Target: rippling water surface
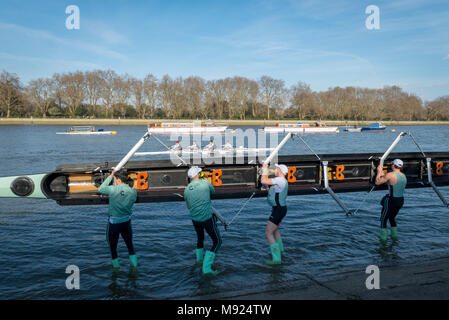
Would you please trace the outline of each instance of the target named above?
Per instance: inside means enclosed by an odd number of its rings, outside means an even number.
[[[405,264],[448,255],[449,213],[431,189],[406,190],[405,204],[398,217],[400,240],[396,245],[381,246],[378,241],[380,207],[379,202],[385,191],[373,192],[357,215],[347,218],[328,195],[292,196],[288,199],[288,213],[281,227],[286,250],[282,266],[269,267],[263,262],[270,257],[264,234],[265,226],[270,211],[264,199],[253,199],[227,232],[222,229],[223,245],[217,255],[216,266],[221,272],[217,277],[204,277],[194,262],[195,234],[184,203],[136,204],[133,219],[134,241],[140,265],[137,273],[129,272],[126,247],[121,239],[119,243],[122,271],[116,275],[111,271],[109,251],[105,236],[107,213],[107,206],[80,206],[62,207],[50,200],[16,199],[0,199],[0,298],[39,299],[108,299],[123,298],[130,299],[201,298],[238,296],[242,294],[284,288],[311,277],[325,277],[358,265],[379,264]],[[119,131],[116,136],[61,136],[54,133],[67,128],[54,126],[0,126],[0,176],[8,176],[49,172],[61,164],[119,160],[143,134],[145,128],[140,126],[103,127]],[[355,153],[384,152],[400,131],[411,131],[425,151],[449,151],[449,126],[430,126],[400,127],[388,127],[385,133],[349,133],[308,135],[304,138],[319,153]],[[80,267],[81,289],[69,291],[65,286],[65,269],[70,263]],[[227,219],[231,219],[246,199],[213,201],[215,205]],[[350,208],[356,208],[367,193],[341,194],[341,198]],[[280,154],[302,154],[310,152],[298,142],[289,141]],[[416,146],[405,137],[394,151],[416,151]],[[144,150],[164,150],[156,141],[150,140]],[[449,198],[449,188],[443,187],[441,192]],[[206,247],[211,244],[206,236]]]

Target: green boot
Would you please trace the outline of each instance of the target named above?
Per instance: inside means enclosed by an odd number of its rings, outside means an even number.
[[[385,228],[381,228],[380,231],[380,240],[384,242],[387,241],[387,229]]]
[[[210,251],[206,251],[204,258],[202,269],[203,274],[217,274],[217,271],[215,271],[212,269],[212,265],[214,261],[215,257],[215,253]]]
[[[136,268],[138,263],[137,264],[138,260],[138,259],[137,255],[133,254],[135,255],[129,255],[130,265],[132,267]]]
[[[112,260],[112,265],[114,269],[120,269],[120,266],[118,258]]]
[[[397,227],[391,227],[391,237],[393,240],[397,240],[398,238],[398,234]]]
[[[204,258],[204,250],[203,248],[199,248],[195,250],[196,258],[196,262],[198,263],[202,263]]]
[[[282,253],[284,252],[284,248],[282,238],[278,238],[277,240],[276,238],[276,241],[279,245],[280,252]]]
[[[273,244],[270,244],[270,249],[272,256],[272,260],[266,261],[267,264],[272,265],[281,264],[281,254],[278,242]]]

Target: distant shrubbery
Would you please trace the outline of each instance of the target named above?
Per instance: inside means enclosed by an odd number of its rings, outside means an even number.
[[[379,120],[449,120],[449,96],[441,97],[425,103],[417,96],[404,92],[400,87],[392,86],[376,89],[352,87],[336,87],[320,92],[312,91],[306,83],[300,82],[290,88],[286,87],[284,81],[264,76],[257,81],[241,77],[237,77],[207,81],[199,77],[178,78],[174,79],[166,75],[160,80],[150,74],[143,79],[139,79],[126,75],[119,75],[111,70],[96,70],[85,72],[81,71],[57,74],[50,78],[41,78],[30,81],[26,86],[22,85],[17,75],[3,71],[0,76],[0,117],[34,117],[126,118],[225,119],[291,119]]]

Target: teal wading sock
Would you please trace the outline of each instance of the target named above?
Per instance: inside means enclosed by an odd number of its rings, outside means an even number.
[[[281,264],[281,254],[278,242],[273,244],[270,244],[270,249],[272,256],[272,260],[267,261],[265,262],[269,265],[272,265]]]
[[[397,240],[398,238],[398,234],[397,227],[391,227],[391,237],[393,240]]]
[[[387,229],[385,228],[381,228],[380,231],[380,240],[383,241],[387,241]]]
[[[215,253],[210,251],[206,251],[204,258],[202,270],[203,272],[203,274],[217,274],[217,271],[215,271],[212,269],[212,265],[214,261],[215,257]]]
[[[284,252],[284,248],[282,238],[278,238],[277,240],[276,238],[276,241],[279,245],[280,252],[282,253]]]
[[[120,269],[120,266],[118,258],[112,260],[112,265],[114,269]]]
[[[135,255],[129,255],[130,265],[133,267],[137,267],[138,262],[138,258],[137,255],[133,254]]]
[[[195,250],[196,258],[196,262],[198,263],[202,263],[204,258],[204,250],[203,248],[199,248]]]

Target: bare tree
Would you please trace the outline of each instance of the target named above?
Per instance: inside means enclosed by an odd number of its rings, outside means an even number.
[[[449,119],[449,96],[444,96],[439,98],[438,98],[430,102],[426,102],[426,107],[427,119],[432,120],[444,120],[448,121]]]
[[[212,80],[207,82],[207,93],[208,107],[211,111],[215,108],[215,114],[219,119],[223,119],[224,115],[224,111],[226,106],[226,84],[224,80],[220,79],[221,80]]]
[[[117,74],[112,70],[104,70],[106,71],[101,71],[100,70],[99,75],[102,80],[102,83],[101,96],[105,110],[105,115],[107,119],[110,113],[113,117],[113,113],[111,112],[113,104],[114,104],[114,80],[117,76]]]
[[[259,84],[261,92],[262,98],[266,106],[267,110],[267,119],[270,120],[270,112],[271,108],[275,107],[281,103],[282,99],[282,95],[285,90],[284,85],[285,85],[283,80],[274,79],[268,76],[262,76],[259,81]]]
[[[130,87],[131,82],[130,78],[127,74],[122,76],[116,76],[113,81],[113,86],[114,92],[113,96],[114,98],[114,102],[117,107],[121,117],[126,117],[126,110],[128,105],[128,101],[130,97]]]
[[[0,112],[6,114],[6,117],[9,118],[16,107],[17,108],[21,103],[21,88],[19,78],[16,74],[9,73],[4,70],[0,75]]]
[[[97,108],[99,101],[101,98],[101,92],[104,85],[104,81],[101,76],[101,70],[90,71],[85,72],[84,76],[85,84],[85,90],[86,90],[85,94],[87,101],[89,105],[89,113],[91,116],[95,116],[97,112]]]
[[[156,109],[157,88],[158,86],[157,78],[151,74],[148,74],[143,81],[143,89],[144,97],[146,101],[143,105],[146,107],[147,105],[149,110],[146,110],[142,117],[144,117],[147,112],[148,111],[149,111],[150,115],[150,117],[154,117]]]
[[[85,92],[84,73],[77,71],[79,72],[63,74],[60,78],[61,92],[62,98],[66,107],[67,112],[71,117],[75,117],[77,109],[80,107],[85,97]]]
[[[173,81],[168,75],[164,75],[160,82],[158,86],[158,97],[160,101],[162,109],[167,117],[171,116],[170,104],[171,100],[171,85]]]
[[[193,118],[200,117],[204,118],[208,118],[208,110],[205,106],[206,87],[206,83],[202,78],[198,77],[187,77],[183,82],[185,103],[183,107],[187,109],[186,112]]]
[[[319,105],[316,98],[309,85],[301,81],[296,85],[291,88],[291,98],[290,102],[292,107],[296,110],[299,119],[304,119],[307,117],[311,117],[316,114],[319,114],[318,110],[320,106]]]
[[[55,100],[55,87],[53,79],[49,78],[45,79],[39,77],[38,79],[30,81],[27,90],[28,96],[30,100],[38,109],[41,116],[45,118],[49,109]]]
[[[144,119],[147,109],[147,104],[146,106],[145,101],[144,88],[143,81],[135,78],[130,78],[130,87],[131,97],[137,112],[139,118]]]

